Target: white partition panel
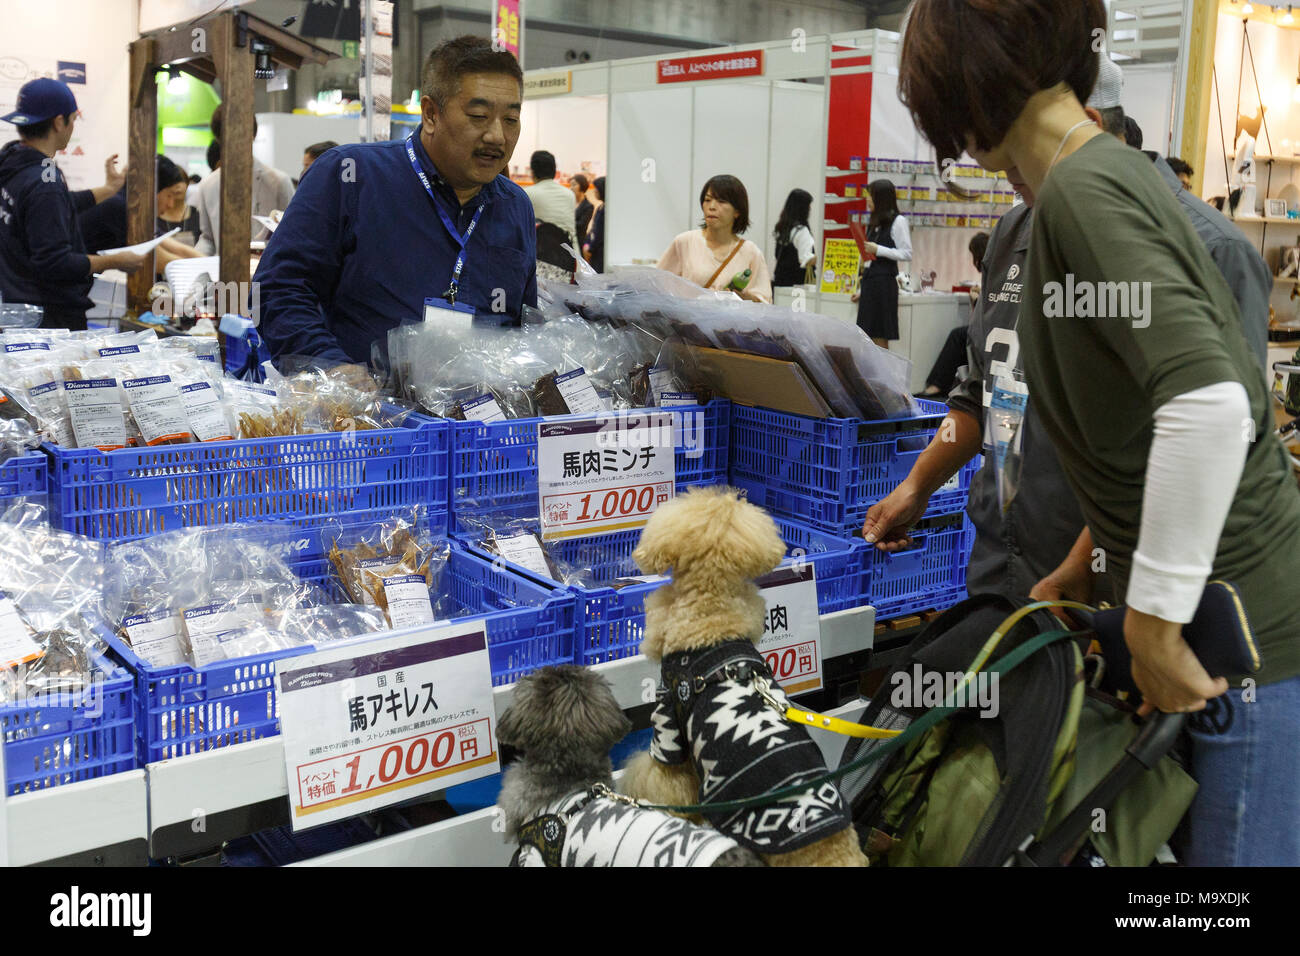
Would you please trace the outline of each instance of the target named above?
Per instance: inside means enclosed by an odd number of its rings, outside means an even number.
[[[736,83],[696,84],[693,124],[693,159],[690,218],[681,228],[686,228],[700,221],[698,198],[705,183],[712,176],[725,173],[738,177],[745,185],[749,200],[751,224],[744,237],[755,241],[760,247],[775,221],[775,213],[768,215],[768,180],[769,124],[772,84],[766,80],[753,83]]]
[[[825,85],[782,82],[772,85],[772,136],[769,148],[770,163],[768,176],[767,223],[763,234],[751,229],[749,237],[764,249],[771,264],[774,253],[773,231],[788,193],[796,187],[810,192],[814,200],[810,222],[817,250],[821,248],[821,221],[819,210],[824,187],[823,170],[825,155],[823,124],[825,105]]]
[[[609,132],[609,176],[607,184],[609,207],[606,216],[606,268],[639,260],[656,262],[674,236],[688,227],[696,205],[692,187],[692,91],[688,88],[660,88],[611,93]]]

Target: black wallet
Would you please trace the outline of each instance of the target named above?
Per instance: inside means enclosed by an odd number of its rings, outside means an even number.
[[[1256,673],[1261,667],[1260,653],[1238,592],[1230,582],[1210,580],[1206,587],[1192,621],[1183,626],[1183,637],[1211,677]],[[1093,612],[1071,611],[1072,616],[1093,630],[1106,664],[1104,684],[1116,691],[1138,692],[1131,673],[1131,656],[1124,639],[1123,626],[1127,607],[1120,606]]]

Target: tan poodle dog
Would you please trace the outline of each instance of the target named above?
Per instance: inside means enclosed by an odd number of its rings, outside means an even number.
[[[784,708],[786,700],[755,646],[763,637],[766,608],[753,579],[777,567],[786,551],[772,518],[729,487],[694,488],[660,507],[646,526],[633,559],[648,574],[672,572],[672,579],[646,600],[646,637],[640,650],[651,660],[660,661],[664,688],[653,716],[654,736],[650,751],[633,758],[621,785],[625,793],[654,804],[676,805],[723,802],[770,793],[821,777],[827,771],[820,751],[804,727],[791,723],[759,694],[756,685],[765,679],[772,695]],[[715,828],[776,866],[867,866],[843,799],[832,781],[774,803],[703,815]]]

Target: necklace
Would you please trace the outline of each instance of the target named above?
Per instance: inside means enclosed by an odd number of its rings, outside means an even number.
[[[1093,123],[1092,119],[1085,119],[1069,129],[1062,139],[1052,159],[1047,168],[1048,173],[1054,167],[1071,135],[1077,130]]]

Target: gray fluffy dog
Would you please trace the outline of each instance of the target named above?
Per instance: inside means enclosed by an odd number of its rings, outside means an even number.
[[[644,809],[613,791],[610,749],[633,729],[605,679],[583,667],[565,665],[545,668],[521,679],[516,686],[513,703],[501,718],[497,734],[500,745],[518,750],[519,758],[506,769],[498,805],[504,813],[508,838],[519,843],[511,866],[762,866],[760,858],[715,830],[654,810]]]

